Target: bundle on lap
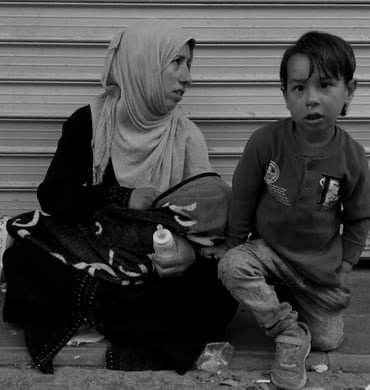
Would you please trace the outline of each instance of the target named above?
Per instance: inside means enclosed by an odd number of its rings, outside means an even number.
[[[165,226],[173,232],[187,237],[192,241],[200,244],[213,245],[213,240],[224,238],[231,194],[231,189],[220,176],[214,173],[205,173],[190,178],[165,192],[153,202],[155,206],[144,210],[125,208],[115,205],[110,205],[96,212],[92,219],[75,225],[64,223],[54,217],[39,210],[22,214],[8,220],[7,229],[14,238],[27,240],[40,247],[65,264],[87,272],[92,276],[123,285],[142,282],[154,272],[152,262],[147,255],[153,252],[152,237],[158,224]],[[214,209],[218,211],[215,216]]]

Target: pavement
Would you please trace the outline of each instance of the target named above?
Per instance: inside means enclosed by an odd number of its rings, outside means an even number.
[[[227,339],[234,348],[234,354],[227,368],[216,374],[208,371],[194,370],[182,376],[169,372],[158,372],[124,373],[104,369],[106,344],[105,340],[66,347],[54,358],[56,373],[52,376],[41,374],[34,369],[24,343],[22,330],[11,324],[4,323],[0,318],[0,390],[25,389],[39,390],[80,389],[102,389],[107,390],[132,389],[214,389],[231,387],[246,389],[274,389],[268,382],[269,372],[273,358],[274,342],[261,331],[252,317],[247,311],[240,309],[227,330]],[[325,353],[312,351],[307,361],[308,375],[308,389],[315,390],[364,390],[370,383],[370,267],[366,266],[354,270],[350,277],[352,295],[351,306],[344,312],[345,328],[345,340],[337,350]],[[4,293],[0,293],[0,304],[2,304]]]

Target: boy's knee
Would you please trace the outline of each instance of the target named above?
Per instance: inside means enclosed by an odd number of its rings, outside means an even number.
[[[330,333],[325,334],[324,332],[319,332],[315,333],[311,332],[312,334],[312,341],[311,343],[312,347],[318,350],[323,351],[329,351],[337,349],[341,344],[342,343],[344,338],[344,334],[342,330],[340,331],[334,332],[330,334]]]
[[[255,260],[254,261],[252,256],[243,250],[239,250],[239,246],[228,251],[225,255],[220,261],[218,265],[218,275],[220,280],[226,285],[229,281],[248,278],[248,276],[253,276],[256,274],[256,270],[253,264]]]

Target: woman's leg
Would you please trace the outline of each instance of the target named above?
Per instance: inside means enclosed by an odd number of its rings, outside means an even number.
[[[217,262],[206,259],[198,258],[196,262],[182,277],[162,278],[155,277],[140,285],[124,287],[114,286],[104,282],[99,284],[95,295],[97,304],[91,309],[100,325],[98,329],[112,342],[108,357],[108,363],[110,368],[129,370],[150,369],[176,369],[181,372],[189,369],[199,355],[207,342],[223,341],[224,333],[236,310],[237,304],[217,278]]]
[[[89,324],[106,336],[112,347],[107,356],[111,368],[130,370],[143,369],[176,369],[180,372],[189,369],[207,342],[222,340],[227,326],[236,311],[237,304],[217,278],[217,265],[215,261],[200,258],[182,277],[164,278],[154,277],[142,284],[124,287],[90,277],[86,274],[62,263],[31,243],[22,240],[15,242],[5,255],[4,264],[8,285],[3,314],[5,321],[26,325],[25,332],[30,354],[41,369],[54,355],[68,341],[68,337],[85,317]]]
[[[32,311],[40,311],[46,315],[51,319],[63,318],[65,312],[71,310],[70,303],[74,295],[72,290],[76,287],[73,281],[75,271],[68,267],[41,248],[25,240],[15,240],[12,246],[7,249],[4,254],[4,272],[7,283],[7,289],[3,312],[5,321],[23,323],[27,312],[32,314]]]
[[[37,246],[25,240],[15,240],[14,244],[5,251],[4,258],[4,270],[7,283],[7,288],[3,310],[4,321],[16,323],[24,327],[26,345],[35,364],[41,371],[51,373],[53,371],[51,363],[53,358],[65,345],[77,329],[82,321],[81,311],[79,307],[79,293],[84,280],[90,277],[64,264]]]

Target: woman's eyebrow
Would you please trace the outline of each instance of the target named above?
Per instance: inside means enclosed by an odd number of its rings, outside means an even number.
[[[193,57],[192,56],[188,56],[183,54],[178,54],[174,57],[176,58],[185,59],[192,60]]]

